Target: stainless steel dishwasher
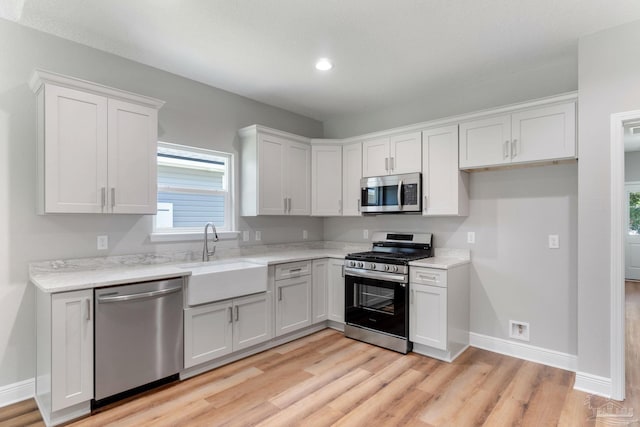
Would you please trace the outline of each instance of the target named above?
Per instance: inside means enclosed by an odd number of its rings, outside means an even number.
[[[183,368],[183,278],[146,282],[99,289],[95,290],[95,403],[99,404],[102,399],[116,397],[121,393],[133,390],[169,377],[177,377],[178,372]]]

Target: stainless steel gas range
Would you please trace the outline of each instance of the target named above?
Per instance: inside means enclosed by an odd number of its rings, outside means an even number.
[[[373,234],[373,251],[348,254],[345,259],[345,336],[407,354],[411,349],[409,338],[409,261],[432,257],[432,235],[427,233],[403,233],[379,232]]]

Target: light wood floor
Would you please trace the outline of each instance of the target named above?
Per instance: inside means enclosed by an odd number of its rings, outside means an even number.
[[[573,390],[574,374],[569,372],[473,348],[469,349],[453,363],[449,364],[415,354],[403,355],[348,339],[333,330],[325,330],[310,336],[131,400],[71,424],[75,427],[96,426],[245,426],[252,425],[275,426],[471,426],[475,425],[498,426],[574,426],[607,425],[607,419],[595,419],[595,408],[607,403],[606,399],[595,397]],[[640,417],[640,283],[627,283],[627,400],[621,404],[627,408],[634,408]],[[0,409],[0,426],[43,426],[33,399]]]

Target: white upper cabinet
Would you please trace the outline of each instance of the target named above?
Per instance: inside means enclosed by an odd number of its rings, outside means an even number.
[[[239,131],[242,144],[241,155],[241,216],[274,215],[311,215],[311,147],[308,139],[257,125],[253,125]]]
[[[342,147],[338,145],[313,145],[311,158],[312,182],[312,215],[317,216],[338,216],[342,214],[342,189],[343,185],[342,178]]]
[[[88,82],[36,69],[29,84],[37,96],[37,109],[38,209],[39,213],[100,213],[155,214],[157,207],[156,157],[157,143],[157,111],[165,102]]]
[[[528,109],[500,116],[460,123],[460,168],[475,168],[511,164],[576,158],[576,139],[575,102],[566,103]]]
[[[430,216],[459,215],[463,216],[468,215],[469,209],[469,182],[468,173],[458,170],[458,125],[444,127],[426,130],[422,134],[422,165],[423,215]]]
[[[368,140],[363,142],[362,147],[362,173],[363,177],[368,177],[392,174],[400,174],[417,172],[421,172],[421,132],[413,132],[389,137],[385,137]]]
[[[358,142],[343,146],[342,149],[343,166],[342,177],[342,216],[361,216],[360,207],[360,198],[361,196],[360,181],[362,177],[362,143]]]

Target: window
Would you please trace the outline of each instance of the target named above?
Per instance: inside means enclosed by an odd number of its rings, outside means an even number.
[[[232,159],[231,154],[180,145],[159,142],[157,158],[158,166],[158,211],[155,221],[155,233],[201,233],[206,222],[213,222],[219,231],[232,231],[231,195],[230,182]]]

